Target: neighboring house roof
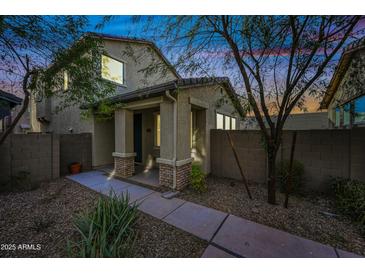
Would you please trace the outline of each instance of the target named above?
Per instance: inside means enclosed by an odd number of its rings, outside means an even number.
[[[16,105],[20,105],[22,101],[22,99],[10,93],[2,91],[1,89],[0,91],[0,100],[6,101]]]
[[[213,85],[217,84],[225,87],[234,105],[241,117],[245,117],[245,112],[233,87],[232,86],[228,77],[202,77],[198,78],[182,78],[177,80],[169,81],[165,83],[152,86],[144,88],[131,92],[116,95],[107,99],[107,102],[112,103],[126,103],[137,100],[160,96],[164,94],[168,90],[172,91],[181,88],[195,87]],[[82,108],[86,108],[88,106],[82,106]]]
[[[85,35],[90,35],[88,36],[97,37],[106,40],[110,40],[126,42],[133,43],[148,45],[149,46],[154,50],[170,69],[177,78],[181,79],[181,77],[178,73],[175,68],[164,55],[154,42],[143,39],[121,36],[112,35],[100,33],[90,32],[85,33]]]
[[[16,105],[20,105],[22,101],[22,99],[10,93],[5,92],[1,90],[0,91],[0,119],[1,119],[9,115],[10,115],[10,110],[16,106]]]
[[[346,73],[353,58],[355,53],[361,50],[365,49],[365,37],[352,43],[347,47],[344,50],[341,57],[338,65],[331,80],[328,88],[324,97],[323,98],[319,109],[327,109],[341,82]]]

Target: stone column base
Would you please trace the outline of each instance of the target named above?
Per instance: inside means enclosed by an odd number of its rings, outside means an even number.
[[[135,153],[113,153],[114,161],[115,175],[119,177],[125,178],[133,176],[135,171],[134,166],[134,161]]]
[[[185,159],[187,160],[177,161],[176,164],[176,190],[180,190],[187,186],[191,181],[191,173],[192,159]],[[157,159],[157,161],[159,164],[159,183],[164,186],[171,188],[173,188],[173,168],[174,170],[173,162],[169,160]]]

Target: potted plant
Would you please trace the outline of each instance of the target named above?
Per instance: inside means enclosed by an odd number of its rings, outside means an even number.
[[[82,165],[80,164],[82,163],[74,162],[70,164],[69,167],[69,172],[72,174],[77,174],[81,172]]]

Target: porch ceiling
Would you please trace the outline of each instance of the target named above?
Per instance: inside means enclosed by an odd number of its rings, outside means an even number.
[[[160,106],[160,104],[163,100],[162,96],[158,97],[156,97],[142,100],[136,101],[131,102],[124,105],[126,106],[122,107],[129,110],[137,110],[149,108],[156,108]]]

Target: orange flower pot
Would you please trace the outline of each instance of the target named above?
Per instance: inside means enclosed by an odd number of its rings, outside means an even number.
[[[70,169],[70,173],[73,174],[77,174],[81,172],[81,164],[79,163],[72,163],[72,165],[71,163],[69,167]]]

